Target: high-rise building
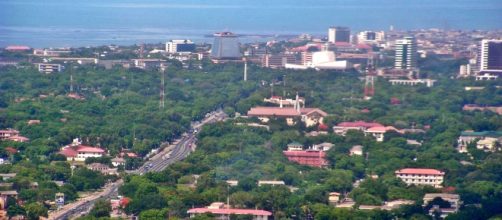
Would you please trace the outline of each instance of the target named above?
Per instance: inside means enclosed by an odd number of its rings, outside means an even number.
[[[196,46],[195,43],[189,40],[172,40],[166,43],[166,52],[169,53],[189,52],[191,52],[195,51]]]
[[[241,58],[241,54],[240,49],[238,37],[234,34],[230,32],[223,32],[214,34],[214,42],[211,49],[211,58],[217,60],[236,60]]]
[[[418,68],[417,67],[417,46],[416,39],[413,37],[406,37],[403,39],[396,40],[395,47],[395,68],[398,69],[409,69],[409,70]]]
[[[359,33],[358,32],[357,39],[358,43],[377,43],[381,42],[385,40],[385,33],[382,31],[374,32],[376,31],[364,31]]]
[[[490,39],[492,40],[485,39],[481,41],[481,47],[479,57],[479,73],[502,73],[502,40],[498,40]]]
[[[328,31],[328,42],[333,43],[343,42],[350,43],[350,29],[347,27],[330,27]]]

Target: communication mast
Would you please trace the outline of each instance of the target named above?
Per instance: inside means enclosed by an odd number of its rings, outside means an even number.
[[[374,76],[372,75],[367,75],[365,78],[364,96],[364,99],[367,100],[371,99],[374,95],[375,90],[374,87]]]
[[[142,59],[144,58],[144,43],[141,43],[140,48],[139,54],[139,58]]]
[[[165,107],[165,76],[165,71],[163,70],[160,71],[161,75],[161,79],[160,92],[160,97],[159,108],[162,109]]]
[[[375,69],[374,56],[371,54],[368,58],[367,64],[366,67],[366,73],[364,91],[364,99],[367,100],[371,99],[374,95],[375,91],[374,85]]]
[[[244,81],[247,81],[247,58],[244,58],[244,78],[243,76]]]

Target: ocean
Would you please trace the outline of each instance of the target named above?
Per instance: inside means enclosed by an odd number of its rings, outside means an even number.
[[[33,47],[71,47],[103,45],[107,44],[128,45],[139,43],[155,43],[164,42],[170,39],[191,39],[197,42],[210,42],[211,38],[206,36],[219,31],[231,31],[238,34],[253,35],[285,35],[307,33],[315,35],[325,35],[329,26],[349,26],[353,31],[370,30],[388,30],[391,25],[397,30],[405,30],[427,28],[463,29],[468,30],[478,29],[487,30],[502,29],[502,0],[245,0],[109,0],[0,0],[0,46],[13,45],[27,45]],[[262,37],[246,37],[243,41],[261,41]]]

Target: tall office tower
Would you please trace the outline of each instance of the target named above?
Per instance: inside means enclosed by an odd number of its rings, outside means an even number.
[[[492,74],[496,73],[501,74],[502,72],[502,40],[485,39],[481,41],[481,45],[479,57],[479,72],[482,73],[492,73]]]
[[[364,31],[359,33],[358,32],[357,39],[358,43],[377,43],[381,42],[385,40],[385,33],[382,31],[374,32],[376,31]]]
[[[350,29],[347,27],[330,27],[328,31],[328,42],[332,43],[345,42],[350,43]]]
[[[417,45],[416,41],[414,37],[406,37],[403,39],[396,40],[395,47],[395,68],[398,69],[416,69],[417,67]]]
[[[196,48],[195,43],[189,40],[172,40],[166,43],[166,52],[169,53],[187,52],[191,52],[195,51]]]
[[[236,60],[241,58],[241,54],[239,45],[239,41],[237,36],[230,32],[223,32],[219,33],[214,33],[214,42],[212,46],[211,53],[211,58],[217,60]]]

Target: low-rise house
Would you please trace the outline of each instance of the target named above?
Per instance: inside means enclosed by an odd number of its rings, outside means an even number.
[[[471,104],[467,104],[463,106],[462,110],[465,111],[490,111],[496,113],[500,115],[502,115],[502,106],[480,106]]]
[[[9,180],[10,179],[16,177],[17,174],[15,173],[1,173],[0,175],[0,179],[1,177],[3,181]]]
[[[303,150],[303,146],[304,148],[303,144],[300,143],[295,141],[296,142],[292,142],[287,145],[288,151],[299,151]]]
[[[361,205],[357,208],[360,210],[368,210],[381,209],[381,206],[375,205]]]
[[[125,162],[126,163],[124,158],[117,157],[112,159],[111,158],[112,165],[115,167],[121,166],[125,166]]]
[[[416,185],[431,186],[435,188],[442,188],[442,184],[444,180],[445,173],[441,171],[434,169],[412,168],[406,168],[399,170],[395,171],[396,177],[400,179],[408,185]]]
[[[328,200],[330,205],[334,205],[340,201],[340,196],[341,194],[337,192],[330,192],[329,195]]]
[[[388,81],[393,85],[406,85],[413,86],[417,85],[422,84],[426,85],[427,87],[431,87],[435,85],[436,80],[428,79],[394,79]]]
[[[94,171],[97,171],[105,175],[117,175],[118,173],[116,168],[111,168],[107,165],[99,163],[92,163],[88,165],[87,164],[87,168]]]
[[[422,143],[417,141],[418,140],[407,139],[406,141],[407,145],[420,146],[422,145]]]
[[[220,220],[225,220],[230,219],[230,216],[252,216],[252,220],[268,220],[272,213],[268,211],[263,210],[251,209],[236,209],[228,207],[223,203],[219,202],[216,202],[205,208],[193,208],[188,210],[187,212],[190,216],[191,219],[198,215],[202,214],[206,214],[206,213],[215,215],[215,219]]]
[[[9,128],[9,129],[0,130],[0,140],[4,140],[14,136],[17,136],[21,133],[18,130],[12,129]]]
[[[259,180],[258,182],[258,186],[270,185],[274,186],[279,185],[285,185],[285,182],[284,181],[268,180]]]
[[[298,95],[297,95],[294,107],[288,107],[284,108],[280,107],[265,107],[261,106],[252,108],[248,111],[247,115],[250,117],[257,117],[261,121],[265,123],[274,118],[285,118],[287,123],[287,124],[291,126],[295,124],[295,119],[298,119],[304,123],[307,127],[311,127],[323,123],[323,119],[328,115],[327,113],[318,108],[309,108],[301,107]]]
[[[323,151],[327,151],[331,149],[333,146],[334,148],[334,144],[326,142],[322,142],[324,143],[313,145],[312,148],[314,150]]]
[[[502,132],[500,131],[482,131],[478,132],[472,131],[463,131],[459,137],[457,141],[457,150],[462,153],[466,153],[467,151],[467,147],[469,144],[474,142],[488,137],[493,138],[502,139]]]
[[[376,141],[381,142],[385,141],[384,140],[384,135],[386,132],[393,131],[400,133],[401,132],[394,127],[392,126],[383,126],[381,127],[372,127],[366,130],[365,133],[371,135],[376,138]]]
[[[289,150],[283,151],[283,155],[287,157],[289,161],[295,162],[299,164],[308,166],[317,167],[324,167],[328,165],[328,161],[326,159],[326,151],[330,149],[334,145],[326,142],[318,145],[314,145],[311,149],[304,150],[303,145],[297,142],[293,142],[287,145]]]
[[[36,63],[39,72],[41,73],[48,74],[60,72],[63,70],[63,66],[61,64],[47,63],[38,63],[37,65]]]
[[[344,135],[350,130],[356,130],[364,132],[365,135],[370,135],[376,138],[376,140],[380,142],[384,141],[384,136],[386,132],[393,131],[400,133],[404,133],[404,131],[396,129],[395,127],[391,126],[385,126],[379,123],[373,122],[356,121],[354,122],[342,122],[333,127],[333,129],[334,133],[340,135]]]
[[[477,140],[476,147],[477,149],[486,151],[493,152],[499,150],[500,150],[499,144],[500,146],[500,139],[498,138],[486,137],[482,139],[478,141]]]
[[[326,153],[325,151],[313,150],[296,150],[292,151],[283,151],[283,154],[287,157],[289,161],[295,162],[299,164],[308,166],[317,167],[325,167],[328,165],[328,161],[326,159]]]
[[[434,206],[429,210],[429,214],[434,217],[435,212],[439,213],[441,218],[444,218],[450,214],[458,212],[459,208],[462,204],[462,200],[461,202],[459,194],[442,193],[428,193],[424,195],[423,202],[423,206],[425,207],[426,206],[436,198],[440,198],[445,201],[448,202],[450,207],[444,207]]]
[[[39,120],[30,120],[26,123],[29,125],[34,125],[39,124],[42,122]]]
[[[386,210],[390,210],[397,209],[404,205],[411,205],[415,204],[415,201],[409,200],[397,199],[399,200],[396,200],[385,202],[385,204],[381,206],[381,209]]]
[[[4,140],[7,140],[17,142],[28,142],[30,139],[26,137],[17,135],[18,136],[15,136],[9,137]]]
[[[163,66],[166,62],[165,60],[157,59],[132,59],[134,66],[138,68],[145,69],[154,69],[163,67]]]
[[[60,154],[64,155],[67,159],[69,161],[77,161],[82,162],[86,160],[87,158],[92,157],[101,157],[105,154],[105,150],[101,149],[101,148],[84,145],[83,146],[79,140],[80,139],[75,139],[72,141],[74,142],[69,145],[65,146],[61,149]]]
[[[345,135],[347,131],[352,130],[356,130],[365,131],[370,128],[373,127],[385,127],[382,124],[373,122],[356,121],[354,122],[342,122],[333,127],[333,130],[335,134],[341,135]]]
[[[363,146],[359,145],[357,145],[353,146],[350,150],[349,155],[352,156],[356,155],[361,156],[363,155]]]
[[[353,202],[353,199],[349,198],[345,198],[337,204],[334,206],[337,208],[347,208],[351,209],[354,208],[355,204],[356,204],[354,200]]]
[[[237,186],[239,182],[238,180],[227,180],[226,183],[230,186]]]

